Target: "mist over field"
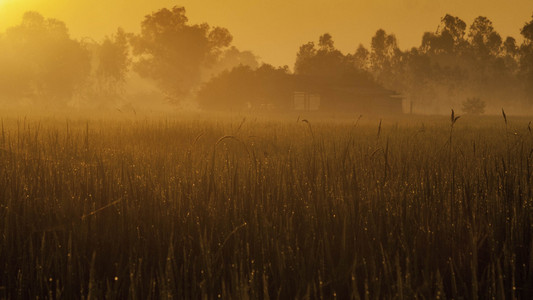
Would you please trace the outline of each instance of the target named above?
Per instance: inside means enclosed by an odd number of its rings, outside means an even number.
[[[533,5],[527,1],[376,1],[185,1],[181,4],[170,1],[80,1],[0,0],[0,299],[272,299],[533,299]]]
[[[338,50],[335,36],[316,27],[316,35],[284,55],[293,59],[290,65],[277,66],[262,59],[252,50],[235,47],[233,33],[218,24],[191,22],[185,7],[175,6],[147,12],[137,20],[138,29],[130,32],[121,28],[120,20],[129,18],[117,18],[116,29],[107,33],[105,38],[77,37],[70,33],[69,24],[36,11],[28,11],[4,30],[0,36],[0,101],[5,109],[118,111],[139,112],[179,110],[184,111],[210,110],[263,112],[273,110],[280,112],[299,110],[297,94],[322,100],[314,110],[325,111],[351,111],[355,113],[379,115],[384,112],[426,114],[448,114],[451,107],[461,113],[498,114],[503,106],[511,114],[527,115],[531,113],[533,69],[532,20],[524,19],[516,29],[518,36],[503,36],[489,16],[477,16],[468,25],[459,15],[443,14],[441,18],[435,18],[432,32],[420,32],[418,44],[409,49],[402,49],[393,29],[384,30],[377,27],[369,40],[354,41],[355,47],[348,51]],[[15,6],[14,2],[3,3],[4,9]],[[368,109],[368,103],[378,103],[374,109]],[[400,110],[390,107],[402,105]],[[388,102],[389,95],[396,99]],[[483,107],[476,111],[470,107]]]

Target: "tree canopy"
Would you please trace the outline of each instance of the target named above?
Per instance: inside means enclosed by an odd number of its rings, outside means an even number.
[[[99,42],[86,38],[79,40],[72,38],[65,23],[55,19],[46,18],[34,11],[24,14],[21,23],[0,34],[0,100],[15,102],[21,99],[28,99],[35,103],[64,105],[79,94],[91,102],[110,102],[123,96],[133,71],[141,76],[147,85],[156,84],[160,91],[176,102],[193,99],[196,94],[203,107],[218,100],[207,100],[208,94],[222,101],[215,91],[221,91],[224,84],[234,87],[234,91],[225,91],[243,99],[251,94],[257,95],[252,102],[261,103],[278,95],[291,92],[294,77],[313,78],[315,85],[339,85],[370,84],[375,82],[384,87],[401,93],[418,107],[434,113],[447,112],[450,106],[458,106],[468,98],[481,98],[487,104],[487,111],[504,104],[533,105],[533,15],[520,30],[523,40],[500,36],[489,17],[478,16],[470,25],[458,17],[446,13],[439,21],[434,31],[423,33],[420,46],[401,51],[396,35],[379,28],[372,38],[368,49],[361,44],[350,53],[344,53],[336,48],[333,36],[328,33],[300,46],[296,54],[293,75],[287,67],[276,67],[266,64],[260,65],[258,57],[249,51],[243,51],[232,45],[232,36],[227,29],[206,24],[190,24],[184,7],[176,6],[172,8],[163,8],[145,16],[138,34],[128,33],[120,29]],[[242,80],[240,88],[234,80]],[[226,97],[224,101],[234,101]]]
[[[207,24],[189,24],[185,9],[177,6],[171,9],[164,8],[145,17],[141,25],[141,33],[132,37],[133,53],[139,57],[138,61],[134,64],[134,69],[142,76],[155,80],[168,95],[175,98],[188,96],[192,89],[200,82],[202,69],[210,67],[216,62],[223,50],[231,45],[232,37],[227,29],[219,27],[211,27]]]
[[[21,24],[7,29],[6,34],[0,37],[0,89],[3,95],[12,98],[32,98],[49,103],[55,103],[68,101],[79,87],[83,84],[90,72],[90,55],[84,44],[70,37],[66,25],[62,22],[55,19],[46,19],[41,14],[34,12],[26,12],[23,17]]]
[[[230,71],[226,71],[206,82],[198,94],[198,101],[201,108],[213,110],[241,110],[254,107],[255,108],[267,105],[272,105],[278,108],[288,108],[291,103],[291,97],[294,90],[294,82],[287,68],[278,68],[265,64],[256,69],[242,65],[234,68]]]
[[[109,85],[108,89],[115,89],[117,85],[123,84],[126,80],[126,77],[131,61],[129,54],[129,47],[127,35],[123,29],[119,28],[114,36],[105,38],[104,42],[100,46],[98,57],[99,61],[96,73],[103,85]]]

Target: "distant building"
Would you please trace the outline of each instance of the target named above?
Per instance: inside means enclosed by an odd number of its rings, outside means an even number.
[[[200,107],[204,109],[225,111],[223,110],[271,111],[271,112],[290,111],[344,112],[353,114],[378,115],[403,113],[402,106],[402,96],[384,88],[375,81],[369,72],[357,70],[338,70],[330,73],[300,74],[290,74],[286,69],[277,69],[270,66],[264,66],[255,70],[248,67],[240,67],[214,78],[204,85],[197,97]]]
[[[320,104],[321,98],[319,94],[310,93],[302,92],[294,92],[294,109],[298,111],[316,111],[320,109]]]
[[[365,114],[399,114],[403,113],[403,96],[392,91],[386,89],[371,80],[351,81],[347,83],[328,82],[322,78],[304,77],[301,76],[297,81],[297,88],[301,90],[293,94],[293,106],[296,111],[334,111],[351,112]]]

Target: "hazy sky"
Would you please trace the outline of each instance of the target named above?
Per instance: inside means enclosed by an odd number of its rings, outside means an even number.
[[[332,34],[337,47],[346,52],[353,52],[360,43],[368,46],[371,38],[377,29],[382,28],[397,35],[401,49],[405,49],[419,45],[423,32],[436,30],[442,16],[448,13],[458,16],[469,25],[476,16],[483,15],[492,20],[497,31],[504,37],[510,35],[519,38],[519,29],[533,16],[533,0],[274,0],[185,0],[179,1],[156,0],[0,0],[0,33],[7,27],[19,22],[23,13],[28,10],[36,10],[46,16],[64,20],[75,38],[89,36],[99,41],[104,36],[113,32],[120,25],[128,31],[138,31],[143,16],[162,7],[185,6],[191,23],[207,23],[228,28],[234,37],[234,44],[242,50],[253,50],[263,61],[278,65],[293,65],[296,52],[301,44],[317,40],[319,35],[325,32]]]

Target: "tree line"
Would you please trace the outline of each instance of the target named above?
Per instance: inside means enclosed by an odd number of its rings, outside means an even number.
[[[400,93],[419,111],[434,113],[447,113],[452,106],[461,107],[467,112],[483,112],[486,103],[493,107],[511,106],[530,109],[533,104],[533,18],[520,29],[523,41],[520,45],[514,37],[503,37],[495,30],[491,21],[485,17],[477,17],[469,27],[458,17],[447,14],[441,20],[435,32],[427,32],[423,34],[420,46],[404,51],[400,50],[396,36],[380,28],[372,38],[369,50],[361,44],[355,51],[346,54],[335,48],[332,36],[327,33],[319,37],[318,43],[309,42],[301,46],[297,52],[293,75],[317,78],[314,84],[331,85],[344,85],[348,82],[368,82],[369,79],[386,88]],[[199,100],[213,106],[213,95],[235,99],[238,94],[257,95],[259,93],[244,92],[250,85],[240,86],[239,81],[253,78],[241,68],[224,73],[213,79],[205,85]],[[291,85],[291,75],[286,71],[284,85]],[[257,69],[255,78],[268,76],[256,76],[266,71]],[[272,74],[279,73],[279,69],[270,68]],[[258,85],[264,79],[256,79]],[[265,97],[261,96],[258,101]]]
[[[423,33],[420,46],[407,50],[400,50],[396,36],[380,28],[372,38],[369,49],[361,45],[351,53],[343,53],[335,47],[333,37],[326,33],[319,37],[318,43],[310,42],[303,45],[297,50],[294,72],[287,67],[277,67],[267,64],[259,65],[257,57],[251,51],[241,51],[232,45],[232,35],[227,29],[207,24],[190,24],[184,7],[162,8],[146,16],[141,22],[141,29],[138,35],[119,29],[99,43],[89,38],[75,39],[70,36],[66,25],[59,20],[46,18],[35,12],[26,12],[20,24],[7,29],[0,37],[0,100],[6,102],[23,99],[52,106],[63,106],[74,98],[80,98],[87,102],[102,103],[111,102],[125,94],[129,75],[133,73],[157,85],[158,89],[172,102],[195,98],[201,107],[208,108],[222,107],[252,98],[262,103],[285,103],[290,100],[290,94],[298,83],[294,76],[313,78],[317,84],[340,84],[352,82],[371,82],[401,93],[416,106],[434,112],[444,111],[468,98],[482,99],[490,105],[512,104],[525,107],[533,105],[533,17],[521,29],[522,43],[511,37],[502,38],[488,18],[480,16],[469,26],[457,16],[444,15],[435,31]]]
[[[442,19],[435,32],[428,32],[423,35],[421,45],[406,51],[399,51],[396,38],[380,29],[372,40],[370,54],[363,57],[362,63],[381,83],[390,88],[401,91],[413,101],[437,111],[447,110],[450,105],[457,104],[470,97],[479,97],[486,100],[489,105],[498,106],[506,105],[529,106],[533,105],[533,18],[520,29],[524,39],[520,46],[514,37],[502,38],[488,18],[480,16],[468,27],[464,21],[455,16],[445,15]]]
[[[36,12],[25,13],[20,24],[9,28],[0,36],[0,101],[7,103],[23,99],[50,107],[59,107],[67,105],[74,98],[103,105],[124,95],[129,73],[133,72],[145,79],[155,83],[168,99],[175,101],[192,95],[202,82],[223,70],[240,65],[247,65],[255,68],[258,64],[256,56],[248,51],[241,51],[232,45],[232,36],[227,29],[206,24],[190,24],[183,6],[170,9],[165,8],[146,16],[141,23],[141,30],[139,34],[128,33],[120,28],[101,42],[97,42],[89,38],[75,39],[71,37],[65,24],[59,20],[46,18]]]

